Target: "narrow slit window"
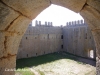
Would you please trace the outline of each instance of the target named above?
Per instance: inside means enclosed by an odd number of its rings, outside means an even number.
[[[61,49],[63,49],[63,45],[61,45]]]
[[[49,33],[48,35],[48,40],[49,38]]]
[[[36,36],[35,39],[37,39]]]
[[[90,38],[91,40],[91,35]]]
[[[61,35],[61,39],[63,39],[63,35]]]
[[[85,38],[86,40],[87,38],[87,32]]]
[[[28,53],[27,56],[28,58]]]
[[[27,37],[26,38],[27,40]]]

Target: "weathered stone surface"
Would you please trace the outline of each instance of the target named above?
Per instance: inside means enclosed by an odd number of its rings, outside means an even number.
[[[0,30],[5,30],[5,28],[9,26],[11,22],[19,16],[19,14],[10,8],[5,5],[1,3],[0,4]]]
[[[18,34],[24,34],[28,26],[31,21],[31,20],[23,16],[19,16],[7,29],[7,31],[16,32]]]
[[[96,46],[96,52],[98,57],[100,58],[100,30],[94,30],[96,31],[92,31],[92,35],[93,34]]]
[[[100,0],[87,0],[87,4],[91,6],[100,12]]]
[[[78,12],[82,9],[86,1],[87,0],[51,0],[51,3],[63,6],[64,7],[68,8],[73,11]]]
[[[96,65],[97,75],[100,75],[100,58],[97,57],[96,60]]]
[[[81,14],[89,26],[92,31],[92,32],[96,46],[96,54],[97,56],[96,63],[97,75],[100,75],[100,14],[96,9],[91,7],[87,5],[82,9]]]
[[[33,19],[42,11],[50,5],[50,1],[48,0],[2,0],[4,3],[16,10],[20,12],[24,15],[25,15],[30,18]]]
[[[18,51],[20,41],[22,37],[23,36],[6,36],[5,41],[5,49],[3,57],[7,57],[9,55],[13,55],[17,54],[17,49]]]
[[[17,52],[21,38],[22,38],[22,36],[26,30],[28,25],[29,25],[30,21],[31,20],[23,16],[20,16],[14,21],[13,22],[11,25],[10,24],[8,28],[6,28],[6,31],[1,31],[0,34],[0,38],[1,36],[0,41],[0,45],[1,43],[0,48],[0,55],[1,53],[0,57],[6,57],[10,54],[11,55],[17,54]]]
[[[35,27],[31,26],[29,26],[21,41],[18,52],[17,57],[18,59],[22,58],[26,58],[36,56],[42,55],[54,52],[62,51],[64,49],[62,48],[61,47],[62,43],[63,45],[63,41],[61,38],[60,40],[62,33],[63,35],[62,30],[64,28],[60,27],[46,26],[45,25],[39,26],[41,25],[37,26],[37,24]]]
[[[100,75],[100,30],[94,30],[96,31],[92,31],[95,41],[96,47],[96,57],[97,55],[96,60],[96,65],[97,75]]]
[[[11,70],[11,69],[15,69],[16,65],[16,55],[12,56],[10,56],[6,58],[0,58],[0,75],[16,75],[14,73],[16,72],[13,71],[8,71],[8,69]]]
[[[23,36],[4,36],[4,34],[2,33],[0,33],[2,36],[2,38],[0,35],[0,58],[5,57],[7,57],[9,55],[13,55],[17,54],[17,49],[18,51],[20,41],[22,37]]]
[[[20,17],[18,13],[15,12],[15,10],[22,14],[23,15],[28,17],[32,19],[36,17],[41,11],[50,5],[50,0],[1,0],[3,1],[6,5],[2,4],[1,2],[0,4],[0,30],[5,30],[5,29],[9,31],[10,33],[10,31],[16,33],[16,31],[20,34],[21,30],[22,32],[23,35],[24,29],[23,31],[24,27],[22,30],[20,28],[20,26],[15,26],[18,25],[18,23],[16,22],[22,23],[17,20],[15,22],[14,20]],[[97,37],[94,37],[95,39],[96,44],[97,48],[97,55],[99,59],[98,58],[97,63],[97,75],[100,75],[100,58],[99,58],[100,52],[99,53],[100,48],[99,48],[100,46],[99,41],[98,43],[100,37],[99,33],[100,33],[99,31],[100,27],[100,14],[99,10],[100,12],[99,6],[100,8],[100,1],[98,0],[88,0],[87,3],[87,4],[91,6],[84,6],[85,3],[86,0],[51,0],[51,3],[63,6],[72,10],[76,12],[80,12],[78,11],[82,10],[81,13],[81,14],[87,22],[89,26],[93,31],[98,30],[98,31],[92,33]],[[16,51],[13,53],[10,52],[14,49],[11,47],[15,46],[16,42],[14,43],[12,42],[16,41],[16,38],[18,37],[11,36],[13,37],[7,36],[5,38],[5,34],[1,32],[0,33],[0,51],[1,57],[7,53],[8,52],[9,54],[7,55],[11,54],[15,54],[16,52]],[[9,60],[7,59],[3,59],[1,58],[0,61],[0,75],[9,75],[14,74],[10,72],[8,73],[4,72],[4,68],[7,67],[13,68],[14,66],[13,67],[15,60],[16,62],[15,58],[12,58],[6,57],[10,59]],[[16,49],[17,51],[18,44],[17,42]],[[20,41],[20,38],[17,39],[17,41]],[[9,45],[8,44],[13,46],[6,46]],[[8,31],[7,34],[8,35],[9,35]],[[7,49],[11,49],[10,51]],[[6,6],[7,4],[9,7]],[[10,9],[13,8],[14,10]],[[25,20],[27,19],[22,19]],[[18,29],[18,31],[16,30],[17,29]],[[83,9],[83,5],[84,7]],[[20,23],[19,25],[21,25]],[[15,28],[13,27],[17,27]],[[3,58],[5,58],[4,56]],[[12,8],[9,8],[10,7]],[[8,26],[9,25],[11,26]]]
[[[89,26],[91,30],[92,29],[93,30],[100,29],[100,13],[98,11],[91,7],[87,5],[82,9],[82,11],[80,13],[83,17]]]
[[[0,33],[0,57],[3,57],[5,49],[4,51],[4,43],[5,37],[3,33],[1,31]]]

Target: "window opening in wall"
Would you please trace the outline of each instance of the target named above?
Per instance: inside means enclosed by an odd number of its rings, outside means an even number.
[[[87,32],[85,38],[86,40],[87,38]]]
[[[28,58],[28,53],[27,56]]]
[[[63,35],[61,35],[61,39],[63,39]]]
[[[37,53],[36,54],[37,56]]]
[[[61,49],[63,49],[63,45],[61,45]]]
[[[36,37],[35,38],[36,40]]]
[[[94,58],[94,50],[89,50],[89,56],[90,58]]]
[[[48,35],[48,40],[49,38],[49,33]]]
[[[91,35],[90,38],[91,40]]]
[[[27,40],[27,37],[26,38]]]

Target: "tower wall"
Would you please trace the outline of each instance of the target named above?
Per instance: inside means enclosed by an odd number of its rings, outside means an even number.
[[[36,56],[42,55],[50,53],[57,52],[62,50],[61,46],[63,42],[61,38],[62,32],[62,28],[60,27],[54,27],[49,24],[50,25],[38,25],[40,24],[37,25],[33,27],[34,26],[29,26],[21,41],[19,51],[18,49],[18,53],[17,57],[18,59],[21,58],[26,58]]]
[[[42,55],[55,52],[61,51],[65,51],[72,54],[88,58],[91,58],[91,54],[93,59],[95,59],[96,55],[95,50],[96,50],[94,40],[91,32],[89,28],[86,23],[82,20],[77,20],[79,21],[68,22],[67,21],[66,26],[62,27],[61,25],[61,27],[53,26],[51,22],[45,22],[45,23],[43,26],[40,21],[36,21],[36,25],[35,26],[29,25],[29,26],[26,32],[21,41],[19,48],[17,57],[18,59],[21,58],[26,58],[36,56]],[[92,50],[92,53],[91,52]]]
[[[65,51],[72,54],[88,58],[92,58],[95,59],[96,57],[96,52],[95,54],[96,50],[96,49],[93,37],[91,32],[87,24],[81,20],[80,21],[68,22],[66,26],[64,27],[63,28],[63,35],[64,37],[63,41],[64,47],[64,51]],[[92,56],[94,57],[91,57]]]

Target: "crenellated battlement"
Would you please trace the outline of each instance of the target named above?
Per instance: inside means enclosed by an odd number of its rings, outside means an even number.
[[[96,49],[95,48],[94,42],[91,31],[90,30],[86,23],[85,24],[84,20],[79,20],[77,21],[67,22],[67,25],[66,26],[62,26],[62,25],[58,27],[59,26],[52,26],[52,22],[45,22],[43,26],[41,23],[41,21],[36,21],[35,24],[36,22],[35,27],[34,25],[33,27],[31,22],[27,30],[26,31],[26,32],[22,39],[22,44],[21,42],[20,47],[19,51],[20,50],[18,54],[18,57],[16,58],[26,58],[36,56],[42,55],[54,52],[61,51],[65,51],[69,53],[83,57],[90,58],[90,56],[89,52],[92,50],[94,50],[94,53]],[[95,55],[94,54],[93,59],[95,59]],[[29,45],[26,44],[28,43]],[[87,43],[88,42],[90,43]]]
[[[46,22],[43,24],[41,24],[41,21],[37,21],[36,19],[35,24],[35,26],[40,26],[51,27],[53,26],[53,23],[51,22]]]
[[[83,20],[77,20],[79,21],[74,21],[68,22],[67,21],[66,26],[70,27],[77,26],[82,26],[87,25],[85,21]]]
[[[75,21],[68,22],[67,21],[66,26],[69,27],[82,26],[86,25],[87,26],[86,22],[83,20],[79,20]],[[41,24],[41,21],[37,21],[36,19],[35,24],[35,26],[39,26],[42,27],[40,26],[47,27],[57,27],[52,25],[54,24],[51,22],[47,22],[47,21],[43,24]],[[63,27],[62,24],[61,26],[57,26],[59,27]]]

